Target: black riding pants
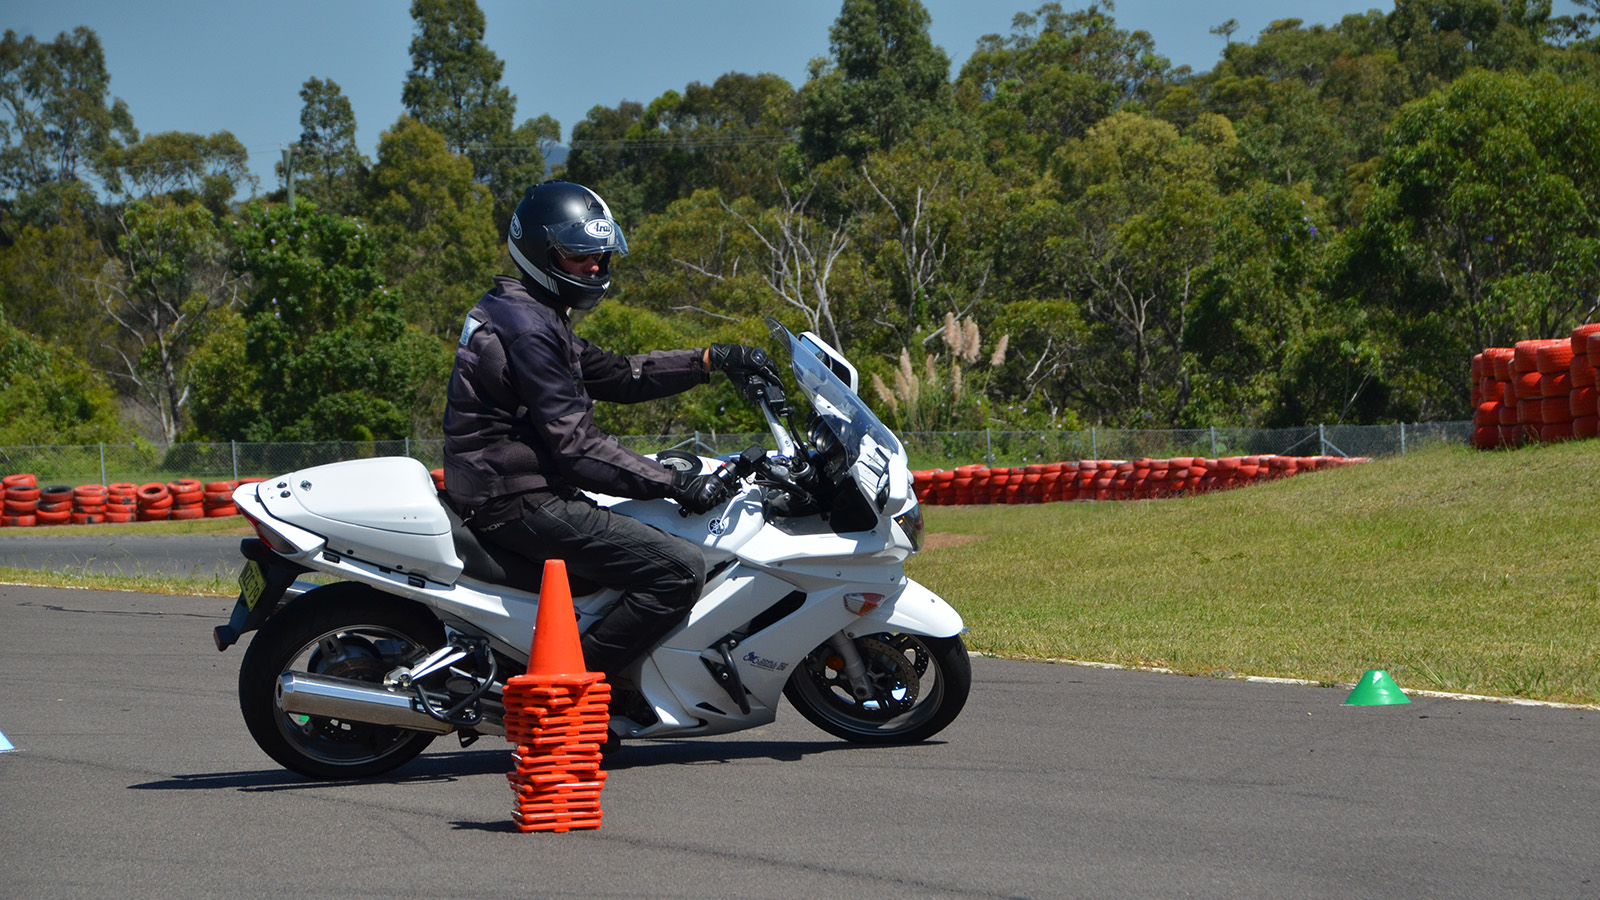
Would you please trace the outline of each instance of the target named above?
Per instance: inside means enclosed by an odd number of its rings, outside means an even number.
[[[606,674],[610,680],[684,618],[704,587],[705,567],[703,552],[691,543],[636,520],[601,507],[584,495],[556,496],[537,504],[524,503],[521,518],[479,531],[479,537],[537,562],[553,558],[563,559],[569,573],[603,586],[624,591],[622,598],[581,639],[587,668]]]

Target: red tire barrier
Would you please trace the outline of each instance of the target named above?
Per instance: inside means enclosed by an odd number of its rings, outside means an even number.
[[[32,527],[36,525],[36,517],[33,515],[28,515],[12,516],[9,515],[5,516],[0,516],[0,525],[15,527]]]
[[[9,489],[14,487],[37,488],[37,483],[35,476],[30,473],[18,473],[5,476],[0,480],[0,484]]]

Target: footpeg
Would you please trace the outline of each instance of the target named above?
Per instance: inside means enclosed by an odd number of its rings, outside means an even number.
[[[737,645],[735,640],[729,639],[720,643],[714,648],[720,655],[721,661],[717,662],[701,657],[702,661],[720,686],[724,689],[740,709],[741,714],[748,715],[750,711],[750,705],[740,676],[731,654],[732,649]]]

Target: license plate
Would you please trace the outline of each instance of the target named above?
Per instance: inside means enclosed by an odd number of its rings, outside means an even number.
[[[244,603],[247,608],[253,611],[260,599],[266,587],[265,578],[259,564],[251,559],[240,573],[238,580],[241,588],[240,601]]]

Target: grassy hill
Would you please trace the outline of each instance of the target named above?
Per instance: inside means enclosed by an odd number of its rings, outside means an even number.
[[[1192,674],[1242,674],[1353,682],[1368,668],[1384,668],[1406,687],[1590,703],[1600,702],[1600,443],[1592,441],[1490,453],[1447,447],[1210,495],[1157,501],[926,508],[930,548],[909,563],[908,572],[953,603],[971,627],[971,648],[1003,656],[1069,658],[1166,667]]]

